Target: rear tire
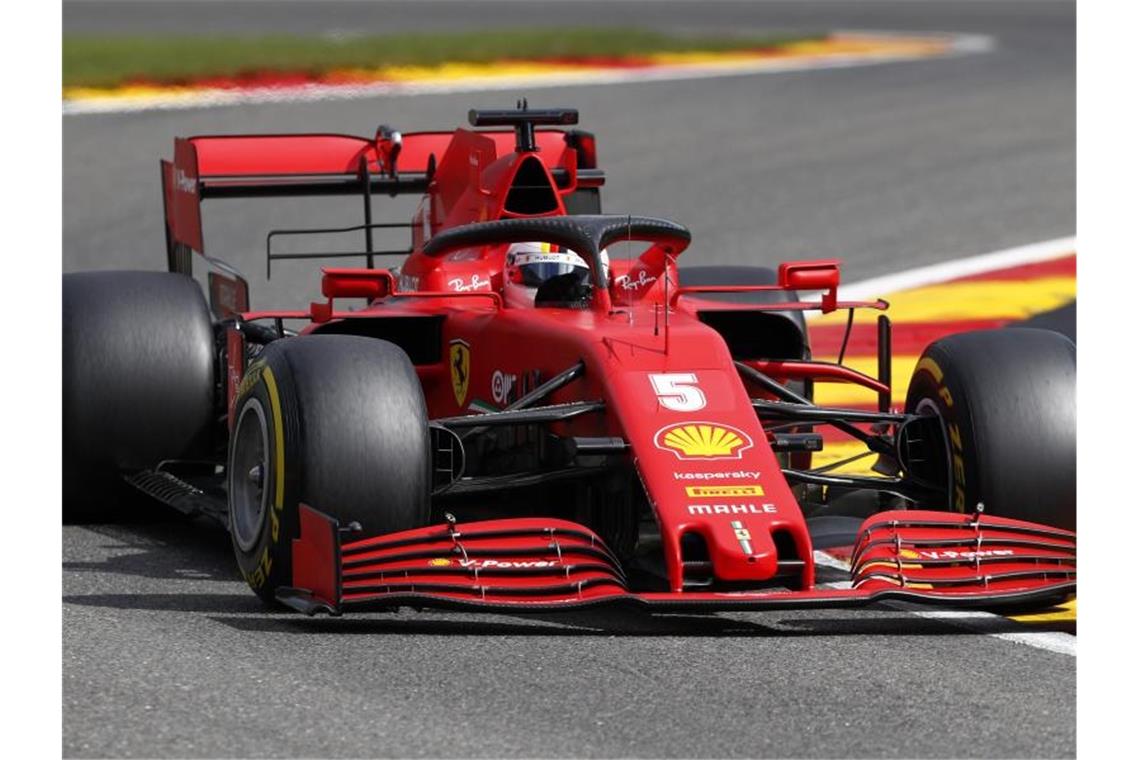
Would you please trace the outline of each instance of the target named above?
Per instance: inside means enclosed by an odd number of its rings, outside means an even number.
[[[908,389],[906,411],[919,414],[937,414],[945,422],[950,487],[947,508],[957,512],[971,512],[981,501],[986,513],[1072,529],[1076,526],[1076,480],[1075,345],[1067,337],[1051,331],[1032,329],[1004,329],[951,335],[933,343],[923,352]]]
[[[148,468],[165,459],[193,459],[210,457],[215,414],[215,350],[211,317],[200,288],[191,278],[175,273],[107,271],[64,274],[62,297],[63,516],[66,521],[112,517],[121,512],[125,501],[134,495],[121,479],[121,473]]]
[[[342,526],[356,521],[367,537],[427,525],[430,506],[430,445],[426,408],[419,380],[407,355],[392,343],[358,336],[316,335],[284,339],[270,344],[247,371],[239,389],[229,452],[228,485],[231,537],[239,568],[252,589],[266,602],[274,602],[277,588],[292,585],[291,541],[297,536],[298,506],[303,503],[337,519]]]

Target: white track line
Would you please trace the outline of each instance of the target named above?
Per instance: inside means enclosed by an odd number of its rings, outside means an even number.
[[[817,550],[813,552],[813,557],[815,564],[821,566],[843,571],[847,573],[850,569],[849,564],[830,555],[823,551]]]
[[[1010,620],[994,613],[974,610],[933,610],[904,602],[887,602],[888,605],[929,620],[940,620],[950,624],[956,628],[962,628],[1006,641],[1011,641],[1058,654],[1066,654],[1071,657],[1076,657],[1076,636],[1060,631],[1023,631],[995,630],[1009,628]]]
[[[945,58],[987,52],[993,49],[993,39],[983,35],[938,35],[898,32],[893,36],[918,37],[948,37],[947,51],[939,54],[867,54],[779,60],[763,59],[731,65],[665,65],[644,69],[602,69],[542,73],[505,78],[477,78],[453,81],[383,82],[361,85],[305,85],[294,87],[172,93],[136,99],[113,98],[88,98],[63,102],[63,115],[199,108],[250,104],[355,99],[382,96],[403,96],[525,89],[529,90],[578,85],[595,85],[730,77],[824,69],[848,68],[906,61]],[[888,33],[863,31],[845,33],[849,36],[892,36]]]
[[[1010,620],[999,615],[982,611],[964,610],[932,610],[901,602],[890,602],[889,605],[923,618],[941,620],[951,625],[987,635],[991,637],[1024,645],[1056,653],[1075,657],[1077,653],[1077,636],[1063,632],[1047,631],[1000,631],[995,629],[1010,626]]]
[[[1074,253],[1077,242],[1075,237],[1065,237],[940,263],[908,270],[886,276],[840,285],[840,296],[846,300],[864,300],[903,290],[907,290],[1010,267],[1045,261]]]

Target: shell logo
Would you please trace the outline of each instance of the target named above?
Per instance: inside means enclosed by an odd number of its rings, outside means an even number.
[[[428,566],[433,567],[447,567],[452,565],[452,561],[450,559],[442,558],[435,558],[428,560]]]
[[[658,431],[653,441],[658,448],[673,452],[680,460],[705,459],[740,459],[744,451],[753,446],[753,441],[746,433],[734,427],[710,422],[685,422],[667,426]]]

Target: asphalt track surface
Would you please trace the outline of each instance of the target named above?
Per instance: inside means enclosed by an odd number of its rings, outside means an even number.
[[[155,522],[64,527],[64,754],[68,756],[980,756],[1072,756],[1075,751],[1075,658],[969,632],[895,609],[655,617],[607,611],[530,617],[412,613],[320,621],[264,611],[236,575],[225,534],[210,526],[163,518]],[[842,257],[847,277],[859,278],[1073,233],[1075,225],[1074,7],[1063,3],[840,3],[653,5],[642,3],[458,6],[166,2],[149,4],[65,3],[65,31],[370,31],[507,23],[565,20],[763,30],[853,28],[984,33],[996,39],[995,51],[956,59],[739,78],[542,90],[531,103],[578,106],[585,127],[598,133],[607,209],[671,216],[694,229],[690,263],[768,263],[791,257]],[[368,134],[383,121],[407,130],[455,126],[472,105],[507,106],[514,93],[471,93],[118,115],[85,115],[64,118],[64,268],[161,268],[164,263],[157,157],[169,155],[174,134],[246,131],[332,130]],[[271,225],[357,223],[358,208],[252,202],[206,209],[207,247],[252,275],[255,306],[295,306],[317,292],[313,266],[283,263],[267,287],[262,279],[263,233]]]

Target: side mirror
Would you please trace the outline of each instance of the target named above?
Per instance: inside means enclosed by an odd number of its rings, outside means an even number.
[[[793,290],[812,290],[825,291],[822,297],[822,312],[827,313],[836,309],[840,273],[838,260],[819,260],[817,261],[787,262],[781,264],[778,271],[778,283],[781,288]]]
[[[322,270],[321,291],[326,298],[363,298],[374,299],[386,297],[394,290],[394,279],[388,270],[366,269],[331,269],[327,268]]]
[[[316,322],[326,322],[332,318],[334,298],[361,298],[374,299],[386,297],[395,290],[394,278],[389,271],[372,269],[327,269],[322,269],[321,291],[328,300],[324,303],[314,301],[310,307],[311,318]]]

